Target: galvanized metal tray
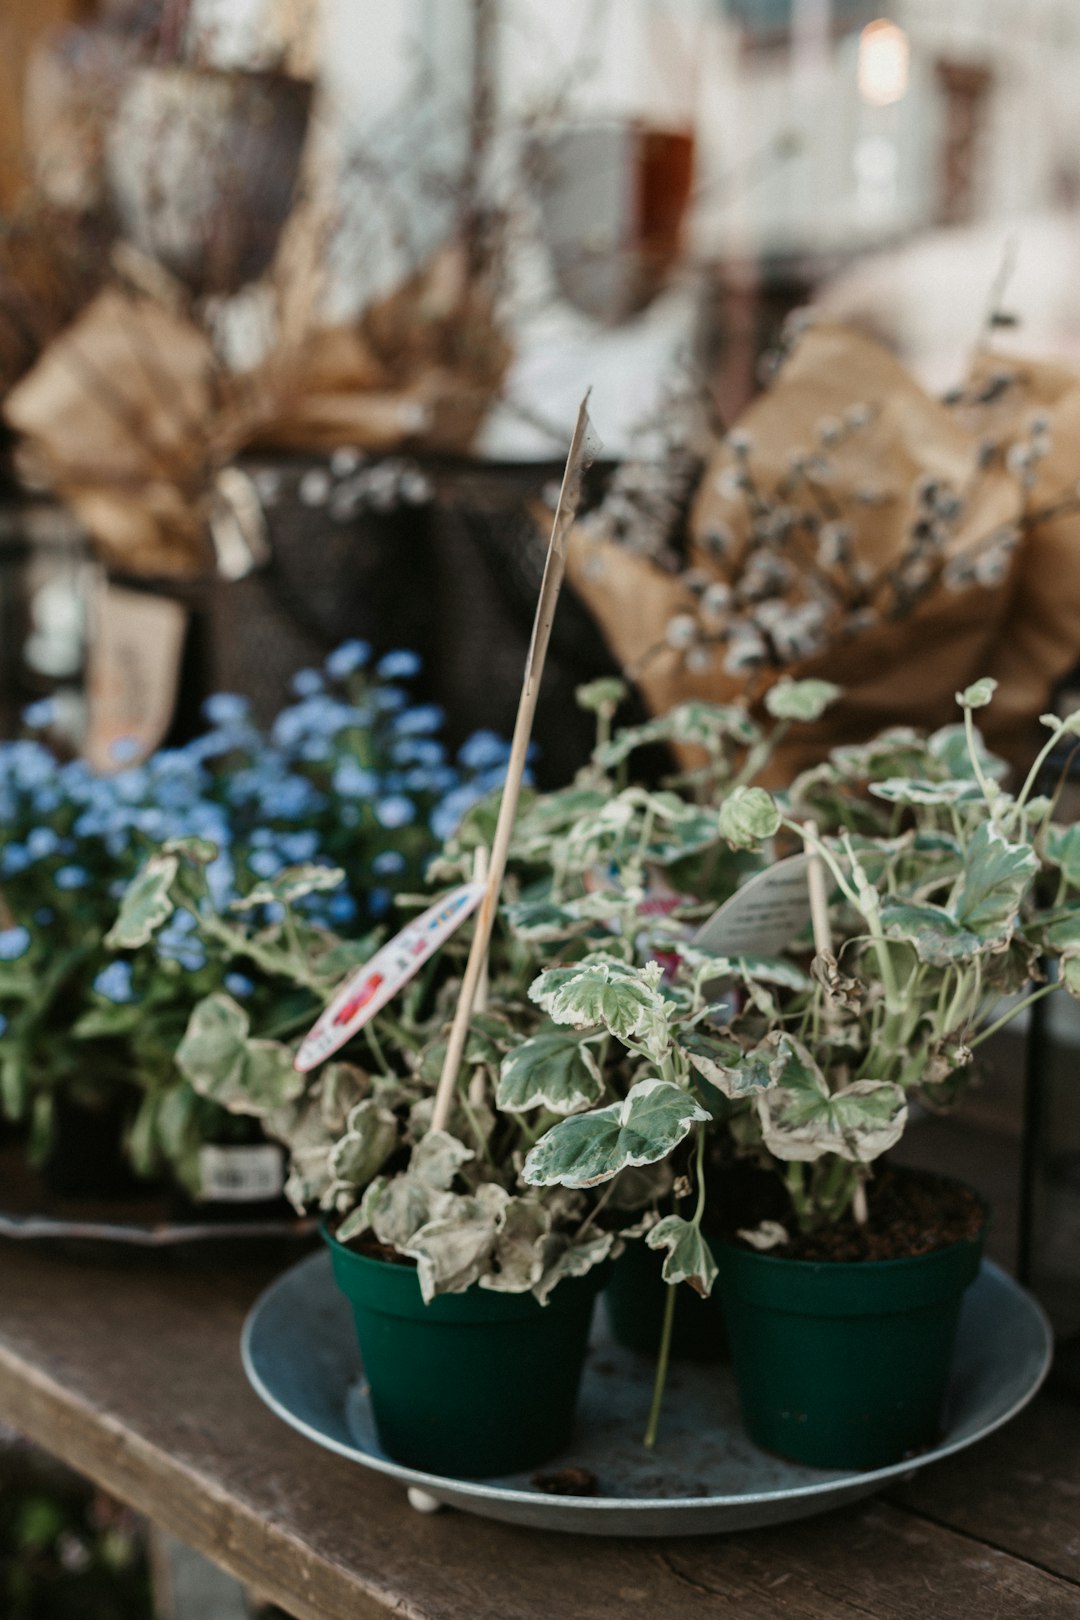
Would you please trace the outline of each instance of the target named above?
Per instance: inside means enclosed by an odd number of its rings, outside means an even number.
[[[574,1465],[591,1471],[599,1482],[599,1494],[587,1497],[547,1495],[527,1474],[482,1480],[437,1477],[401,1466],[382,1453],[375,1436],[348,1304],[333,1284],[328,1255],[319,1253],[294,1266],[262,1294],[246,1321],[241,1345],[245,1371],[256,1392],[283,1420],[318,1444],[400,1481],[417,1504],[423,1497],[492,1518],[554,1530],[611,1535],[679,1535],[741,1530],[812,1515],[872,1493],[981,1439],[1017,1413],[1034,1395],[1050,1367],[1051,1329],[1040,1307],[1001,1270],[987,1261],[965,1299],[941,1442],[931,1450],[893,1466],[863,1473],[824,1472],[786,1462],[754,1447],[741,1427],[731,1369],[718,1365],[672,1364],[658,1445],[651,1455],[641,1444],[654,1374],[651,1358],[623,1349],[610,1340],[602,1307],[596,1314],[573,1447],[545,1467],[545,1473]]]

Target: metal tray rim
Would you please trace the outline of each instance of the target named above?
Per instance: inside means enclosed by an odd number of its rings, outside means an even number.
[[[987,1437],[1013,1418],[1034,1398],[1049,1372],[1053,1351],[1053,1331],[1040,1304],[995,1263],[984,1259],[981,1269],[1004,1285],[1026,1308],[1042,1334],[1043,1350],[1039,1365],[1026,1390],[1006,1409],[971,1434],[954,1437],[924,1453],[878,1469],[861,1472],[823,1471],[819,1481],[773,1490],[726,1495],[669,1497],[541,1497],[536,1493],[494,1483],[426,1473],[333,1439],[298,1416],[267,1387],[256,1366],[251,1344],[263,1310],[302,1268],[323,1267],[330,1282],[329,1257],[318,1253],[289,1268],[263,1291],[252,1307],[242,1329],[240,1348],[244,1371],[256,1394],[279,1418],[317,1444],[360,1465],[438,1497],[440,1493],[452,1492],[454,1498],[535,1508],[539,1502],[569,1508],[585,1517],[666,1513],[671,1516],[683,1510],[763,1506],[788,1502],[812,1504],[817,1496],[831,1500],[839,1490],[867,1494],[890,1482],[908,1477],[923,1467],[944,1459]]]

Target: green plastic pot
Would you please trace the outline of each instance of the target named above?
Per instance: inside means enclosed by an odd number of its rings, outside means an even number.
[[[938,1440],[963,1293],[978,1273],[984,1234],[979,1237],[918,1256],[887,1261],[821,1262],[791,1260],[726,1244],[716,1248],[726,1321],[745,1427],[757,1445],[796,1461],[827,1469],[865,1470],[890,1465]]]
[[[660,1346],[668,1286],[662,1278],[663,1254],[649,1248],[642,1238],[629,1241],[613,1266],[603,1298],[611,1330],[618,1343],[632,1350],[655,1357]],[[703,1361],[723,1359],[728,1352],[723,1310],[716,1287],[707,1300],[686,1285],[678,1285],[676,1292],[671,1351],[672,1358]]]
[[[343,1246],[324,1228],[337,1284],[351,1304],[379,1442],[390,1457],[417,1470],[452,1477],[487,1477],[533,1470],[569,1445],[595,1299],[604,1279],[603,1268],[560,1282],[543,1308],[531,1294],[506,1294],[474,1286],[459,1294],[443,1294],[424,1304],[415,1267],[372,1259]]]

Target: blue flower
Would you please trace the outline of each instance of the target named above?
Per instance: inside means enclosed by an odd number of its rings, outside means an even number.
[[[379,876],[390,876],[399,874],[405,870],[407,864],[404,855],[398,850],[384,850],[375,856],[372,862],[372,872]]]
[[[391,727],[397,736],[424,736],[438,731],[445,719],[445,712],[438,704],[426,704],[407,709],[396,715]]]
[[[327,912],[332,921],[336,923],[346,924],[354,920],[357,914],[357,905],[352,895],[346,892],[341,892],[331,896],[327,906]]]
[[[138,739],[130,736],[122,736],[113,740],[108,747],[109,756],[115,763],[124,765],[132,763],[138,758],[141,751],[141,746]]]
[[[371,798],[379,789],[379,778],[375,773],[362,767],[353,757],[347,756],[339,762],[333,773],[332,784],[334,792],[341,796],[351,798]]]
[[[22,719],[24,724],[30,729],[44,729],[50,727],[55,721],[55,705],[52,699],[46,698],[30,704],[23,710]]]
[[[50,907],[44,906],[39,908],[34,914],[34,922],[40,927],[48,927],[55,919],[55,911]]]
[[[471,770],[481,770],[506,763],[510,753],[510,745],[491,730],[478,730],[469,737],[459,750],[458,759],[463,766]]]
[[[0,873],[7,876],[13,876],[25,870],[31,863],[31,858],[25,847],[18,844],[10,843],[5,845],[0,855]]]
[[[319,843],[318,834],[311,828],[283,835],[280,839],[279,847],[288,862],[298,864],[312,859],[318,851]]]
[[[8,1019],[4,1014],[0,1013],[0,1037],[1,1039],[8,1027]]]
[[[268,849],[255,850],[248,858],[247,863],[250,870],[258,877],[264,879],[269,879],[277,875],[281,871],[283,864],[282,860],[276,852]]]
[[[385,888],[375,888],[368,891],[367,898],[368,909],[372,917],[376,919],[380,918],[387,913],[391,905],[393,896],[390,890]]]
[[[90,883],[90,874],[83,867],[73,864],[69,864],[58,869],[54,875],[54,881],[57,887],[66,891],[72,891],[84,888]]]
[[[59,836],[52,827],[35,827],[28,835],[26,841],[26,848],[31,860],[46,859],[58,851],[60,844]]]
[[[255,989],[254,981],[240,972],[233,971],[226,974],[223,981],[225,989],[233,996],[238,999],[245,999],[251,995]]]
[[[93,982],[93,987],[96,992],[114,1004],[129,1004],[138,999],[133,989],[132,980],[133,970],[130,961],[119,959],[112,962],[98,973]]]
[[[31,934],[22,924],[0,930],[0,961],[12,961],[21,958],[29,948],[31,941]]]
[[[384,679],[392,680],[412,677],[418,674],[422,666],[422,661],[414,651],[401,649],[392,651],[384,655],[376,665],[377,674]]]
[[[371,655],[371,647],[366,641],[353,639],[345,642],[329,654],[325,661],[326,672],[335,680],[344,680],[367,664]]]
[[[420,736],[407,738],[393,744],[390,751],[393,762],[398,765],[442,766],[445,760],[445,751],[442,744],[431,737]]]
[[[405,707],[407,703],[407,693],[399,687],[393,686],[386,686],[377,689],[372,693],[371,701],[375,709],[381,713],[392,713]]]
[[[247,720],[250,710],[248,700],[241,695],[225,692],[210,695],[202,706],[202,714],[209,724],[215,727],[226,727],[243,725]]]
[[[413,801],[403,795],[397,794],[381,799],[375,804],[375,815],[380,824],[387,829],[396,829],[409,824],[415,819],[416,807]]]
[[[325,690],[322,675],[314,669],[301,669],[292,676],[290,683],[291,690],[300,698],[309,698],[319,695]]]

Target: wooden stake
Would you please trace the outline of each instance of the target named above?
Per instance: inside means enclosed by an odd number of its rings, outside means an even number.
[[[817,836],[817,823],[811,820],[805,823],[805,846],[809,857],[807,875],[815,951],[817,955],[832,954],[832,937],[828,914],[828,900],[824,867],[820,856],[812,842]]]
[[[432,1129],[445,1131],[476,996],[484,970],[504,874],[555,611],[564,576],[567,538],[577,512],[582,476],[592,457],[589,447],[588,393],[580,406],[554,518],[516,720],[506,778],[492,847],[487,889],[476,915],[473,938],[451,1030],[432,1115]]]

